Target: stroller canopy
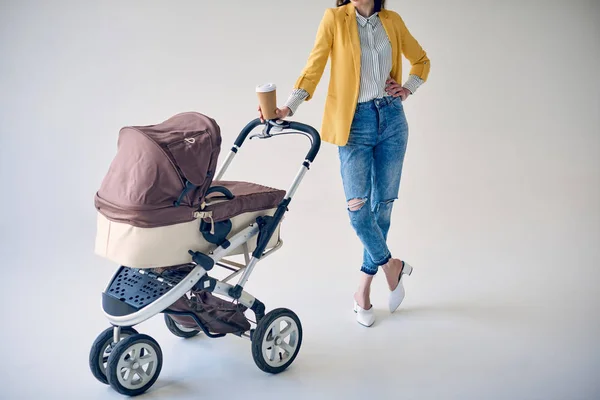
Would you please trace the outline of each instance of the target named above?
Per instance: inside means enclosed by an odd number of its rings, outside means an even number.
[[[220,128],[214,120],[200,113],[190,112],[176,115],[157,125],[124,127],[120,130],[117,153],[110,166],[95,197],[95,205],[98,211],[110,220],[127,223],[139,227],[156,227],[191,221],[195,218],[193,214],[204,200],[205,194],[212,182],[214,176],[221,143]],[[185,193],[186,185],[189,190]],[[180,203],[176,205],[178,198]]]

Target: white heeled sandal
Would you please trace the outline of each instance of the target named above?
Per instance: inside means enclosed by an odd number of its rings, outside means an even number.
[[[362,325],[368,327],[372,326],[375,321],[375,315],[374,310],[372,304],[368,311],[359,306],[355,299],[354,304],[354,311],[357,315],[357,322]]]
[[[403,267],[401,271],[398,284],[396,288],[390,293],[389,302],[389,309],[391,313],[395,312],[396,310],[401,304],[405,296],[405,290],[403,284],[403,276],[406,275],[411,276],[413,269],[413,267],[403,261],[402,260]]]

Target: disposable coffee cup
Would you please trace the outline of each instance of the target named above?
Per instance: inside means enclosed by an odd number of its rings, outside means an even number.
[[[256,90],[260,107],[264,118],[267,120],[276,119],[277,117],[276,111],[277,107],[276,100],[276,85],[272,83],[266,83],[268,84],[257,85]]]

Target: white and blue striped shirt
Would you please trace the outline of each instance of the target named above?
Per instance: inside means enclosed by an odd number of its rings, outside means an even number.
[[[361,76],[359,90],[358,103],[367,102],[376,98],[380,98],[386,95],[385,89],[386,81],[390,75],[392,67],[392,50],[390,41],[377,13],[367,18],[361,15],[357,12],[358,31],[361,45]]]
[[[361,47],[361,72],[359,90],[358,103],[367,102],[377,98],[384,98],[387,94],[385,90],[387,78],[388,80],[392,67],[392,50],[390,41],[377,13],[373,14],[368,19],[357,12],[356,16],[358,24],[358,29]],[[294,114],[301,103],[308,97],[308,93],[302,89],[295,89],[287,100],[285,106],[289,107],[291,111],[290,115]],[[410,75],[408,81],[402,86],[408,89],[413,94],[424,81],[415,75]]]

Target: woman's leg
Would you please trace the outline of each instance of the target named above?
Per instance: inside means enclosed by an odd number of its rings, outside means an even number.
[[[380,135],[380,139],[374,149],[372,204],[373,210],[377,224],[386,240],[391,224],[391,216],[394,202],[398,197],[403,165],[408,139],[408,127],[401,100],[396,97],[391,103],[381,107],[380,111],[381,119],[386,121],[385,127]],[[386,276],[390,289],[393,290],[397,286],[402,267],[401,260],[393,259],[382,268]]]
[[[377,143],[379,122],[378,112],[375,107],[362,106],[356,111],[350,134],[348,144],[339,148],[342,179],[348,207],[348,211],[351,224],[362,243],[368,256],[364,258],[361,270],[363,274],[358,292],[355,298],[360,306],[366,309],[370,307],[369,295],[372,278],[377,272],[379,266],[386,264],[391,256],[386,244],[386,240],[379,227],[371,207],[372,189],[372,178],[374,158],[374,149]]]

